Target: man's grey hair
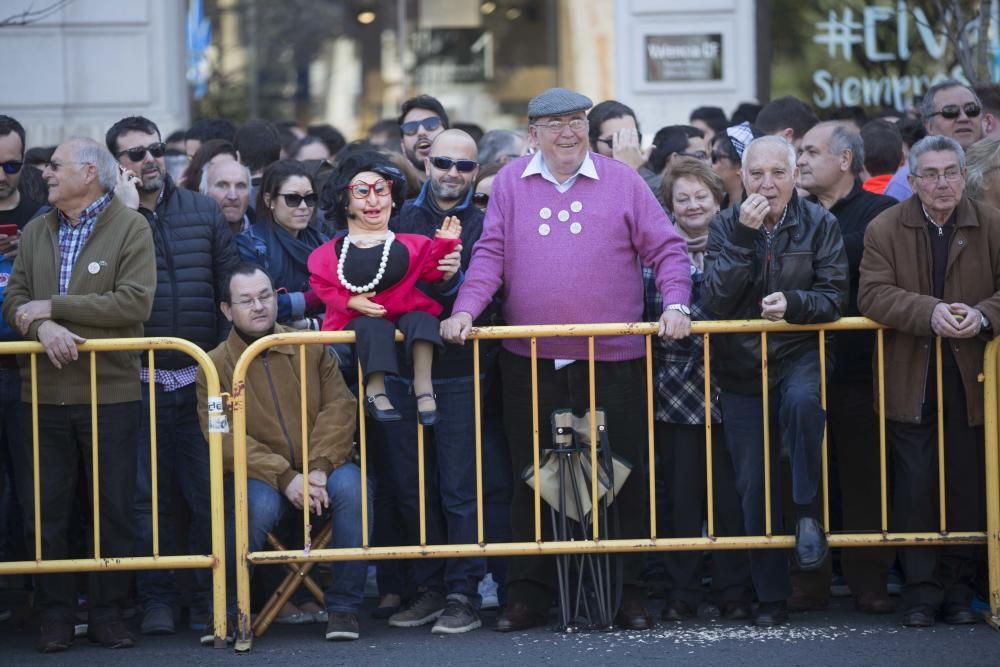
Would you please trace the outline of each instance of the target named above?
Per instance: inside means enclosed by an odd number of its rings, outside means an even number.
[[[846,124],[841,122],[836,122],[830,136],[829,143],[829,149],[832,154],[838,155],[847,150],[851,150],[852,158],[850,167],[852,176],[859,177],[864,167],[864,143],[859,132]]]
[[[960,144],[955,140],[950,137],[939,135],[928,135],[913,145],[910,150],[908,160],[908,166],[911,174],[916,174],[917,164],[919,157],[928,152],[949,151],[956,153],[960,168],[964,171],[966,164],[965,153]]]
[[[118,176],[118,163],[106,147],[90,138],[82,137],[72,137],[65,142],[72,145],[72,154],[75,161],[86,164],[93,164],[97,170],[98,182],[104,194],[111,191],[116,187]]]
[[[755,139],[750,142],[744,152],[742,163],[742,175],[745,182],[749,174],[748,170],[751,152],[755,147],[760,148],[770,146],[776,147],[785,150],[787,154],[789,170],[794,171],[796,167],[797,158],[794,146],[782,137],[777,135],[766,135]]]
[[[200,194],[207,195],[210,186],[209,179],[209,173],[212,167],[215,166],[210,162],[205,164],[204,168],[202,170],[201,179],[199,187]],[[237,164],[241,167],[249,187],[252,181],[252,176],[250,171],[245,164],[237,162]],[[219,165],[223,163],[215,163]]]
[[[499,161],[502,156],[509,155],[519,156],[521,152],[520,148],[525,140],[523,136],[514,131],[500,129],[487,131],[478,142],[478,162],[483,165]]]
[[[935,95],[940,91],[958,87],[968,90],[976,102],[982,106],[981,100],[974,90],[958,81],[953,79],[949,79],[933,85],[929,88],[923,98],[919,109],[922,122],[926,124],[933,116],[935,112],[934,103]]]

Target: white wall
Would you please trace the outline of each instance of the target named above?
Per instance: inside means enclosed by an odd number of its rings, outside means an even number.
[[[0,40],[6,57],[0,96],[0,113],[16,117],[26,128],[28,146],[56,144],[70,135],[84,135],[102,141],[108,126],[126,115],[145,115],[157,123],[164,135],[189,123],[188,93],[185,78],[185,0],[76,0],[48,18],[28,25],[0,28]],[[48,0],[6,0],[0,4],[0,20],[51,5]]]
[[[644,142],[648,143],[657,130],[666,125],[687,123],[690,111],[699,106],[709,105],[722,107],[728,117],[740,102],[756,100],[756,3],[751,0],[617,0],[615,4],[616,47],[615,64],[615,98],[635,109],[644,135]],[[719,33],[723,35],[723,80],[719,82],[697,82],[650,84],[644,81],[643,56],[644,43],[643,34],[680,32],[701,33]]]

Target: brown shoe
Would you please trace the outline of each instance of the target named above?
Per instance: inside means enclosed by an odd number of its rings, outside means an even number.
[[[793,587],[792,595],[788,598],[786,603],[788,612],[797,612],[823,610],[827,609],[829,605],[829,598],[809,595],[801,589],[797,587]]]
[[[547,614],[539,611],[524,603],[513,602],[507,604],[497,619],[495,630],[499,632],[508,632],[524,630],[547,623]]]
[[[51,653],[64,651],[69,649],[73,642],[75,634],[75,628],[73,623],[53,621],[43,621],[40,625],[39,650],[43,653]]]
[[[654,626],[654,621],[651,615],[639,599],[633,598],[627,598],[622,601],[622,606],[618,614],[616,621],[618,625],[625,629],[632,630],[651,630]]]
[[[90,642],[99,644],[106,648],[130,648],[134,646],[134,638],[128,630],[123,622],[119,620],[111,620],[94,624],[89,624],[88,633],[88,638]]]
[[[858,611],[869,614],[889,614],[894,612],[894,605],[888,595],[884,592],[866,591],[855,597],[855,604]]]

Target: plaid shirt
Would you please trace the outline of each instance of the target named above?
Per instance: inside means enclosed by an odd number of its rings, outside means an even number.
[[[82,249],[93,230],[98,216],[110,204],[112,193],[110,192],[95,200],[81,212],[78,224],[73,225],[71,219],[60,210],[58,214],[59,222],[59,229],[58,233],[60,254],[59,294],[64,295],[68,293],[68,289],[75,263]]]
[[[196,381],[197,372],[199,367],[195,365],[175,370],[155,369],[155,383],[160,384],[164,391],[174,391],[192,384]],[[140,371],[140,380],[143,384],[149,383],[150,375],[148,367],[142,367]]]
[[[653,379],[655,419],[662,422],[693,425],[705,423],[704,394],[703,338],[699,335],[693,335],[681,340],[665,340],[655,337],[652,344],[653,358]],[[663,312],[662,297],[656,285],[654,274],[650,268],[643,268],[645,295],[645,321],[658,321]],[[700,304],[700,290],[704,273],[692,267],[692,281],[691,314],[692,320],[712,319]],[[718,402],[718,388],[713,380],[711,388],[712,418],[713,423],[721,423],[721,413]]]

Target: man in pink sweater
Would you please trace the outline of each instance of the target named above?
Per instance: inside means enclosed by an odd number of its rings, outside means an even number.
[[[528,107],[530,132],[539,149],[536,154],[511,161],[497,176],[482,231],[451,316],[442,323],[442,337],[455,343],[464,341],[475,319],[499,290],[504,320],[511,325],[561,324],[641,321],[643,313],[642,266],[653,267],[665,307],[659,327],[659,335],[680,339],[690,334],[690,269],[685,242],[679,237],[644,181],[626,164],[589,152],[587,111],[593,103],[586,96],[556,87],[532,99]],[[615,499],[619,519],[611,537],[648,537],[648,481],[644,478],[646,445],[644,339],[635,335],[595,339],[597,405],[606,411],[609,437],[615,453],[631,462],[634,471]],[[570,408],[579,415],[589,408],[587,339],[583,338],[544,338],[538,340],[538,403],[541,422],[540,448],[551,448],[549,417],[555,409]],[[504,398],[504,419],[515,477],[533,461],[530,342],[526,340],[505,340],[500,360]],[[508,574],[507,605],[496,626],[499,631],[519,630],[544,623],[555,591],[555,564],[551,557],[512,558]],[[640,555],[625,555],[623,601],[617,622],[629,629],[649,629],[654,623],[645,608]],[[526,484],[516,484],[512,508],[513,540],[534,541],[533,492]],[[541,527],[544,540],[552,539],[547,522]]]

